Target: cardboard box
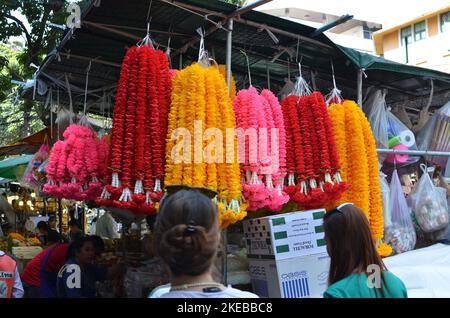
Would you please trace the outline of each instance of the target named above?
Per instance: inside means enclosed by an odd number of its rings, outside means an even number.
[[[321,297],[326,288],[329,268],[329,258],[327,254],[322,224],[325,211],[324,209],[299,212],[294,212],[280,215],[276,215],[244,221],[244,235],[246,240],[247,250],[250,266],[250,274],[254,292],[261,297],[280,298],[298,298]]]

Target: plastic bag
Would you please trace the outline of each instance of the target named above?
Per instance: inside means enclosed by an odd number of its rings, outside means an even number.
[[[48,159],[50,150],[48,144],[42,144],[39,150],[35,154],[28,164],[28,165],[24,173],[20,182],[22,186],[33,189],[38,188],[45,182],[45,174],[40,172],[40,167],[44,162],[44,161]]]
[[[385,239],[387,243],[391,245],[394,253],[402,253],[414,249],[416,242],[416,235],[411,218],[410,209],[407,204],[402,188],[398,174],[395,168],[390,185],[390,210],[392,214],[391,221],[392,225],[386,229]]]
[[[413,132],[394,115],[388,110],[385,99],[386,95],[386,92],[381,90],[376,90],[368,100],[365,110],[369,120],[375,138],[377,143],[377,148],[388,148],[398,150],[418,150]],[[395,154],[390,154],[385,157],[385,160],[382,156],[381,158],[390,163],[403,164],[409,164],[417,162],[420,158],[407,155]]]
[[[446,152],[450,152],[450,101],[435,112],[431,119],[426,124],[417,137],[419,150],[441,151]],[[446,166],[448,161],[448,157],[442,156],[432,156],[426,159],[444,168]]]
[[[438,187],[435,187],[427,171],[427,167],[422,163],[421,168],[424,172],[411,195],[411,200],[416,218],[419,225],[424,232],[431,232],[439,230],[446,227],[449,223],[448,207],[446,197],[446,189]]]
[[[377,90],[371,95],[366,104],[365,110],[364,110],[368,118],[375,138],[377,143],[377,148],[386,148],[388,141],[388,133],[387,110],[387,106],[385,101],[385,97],[386,93],[381,90]]]
[[[409,129],[394,115],[389,111],[387,111],[387,119],[388,125],[387,129],[388,137],[388,142],[387,146],[391,149],[402,150],[417,150],[417,146],[413,132]],[[390,163],[405,164],[409,164],[417,162],[421,157],[398,154],[391,154],[386,157],[385,161]]]
[[[380,185],[382,196],[382,201],[383,215],[385,222],[384,227],[385,225],[385,229],[390,227],[391,225],[392,227],[392,219],[390,207],[390,188],[389,184],[386,179],[387,175],[380,171]]]

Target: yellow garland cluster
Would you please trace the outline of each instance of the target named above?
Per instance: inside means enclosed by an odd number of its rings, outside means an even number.
[[[365,146],[366,146],[366,155],[368,160],[369,176],[370,213],[370,218],[369,220],[374,238],[379,239],[383,238],[384,232],[384,222],[382,206],[382,198],[379,171],[378,158],[376,148],[376,142],[372,132],[370,124],[365,115],[356,104],[352,102],[360,111],[358,113],[363,130]],[[349,101],[345,103],[351,103]]]
[[[169,117],[166,150],[166,167],[165,186],[171,185],[182,184],[195,187],[206,187],[214,190],[219,193],[217,200],[219,209],[220,223],[222,229],[246,217],[246,208],[244,204],[239,204],[241,196],[240,167],[237,158],[237,138],[234,133],[235,123],[235,117],[231,101],[228,95],[228,90],[224,79],[216,66],[206,68],[196,63],[177,73],[173,81],[172,99]],[[189,161],[175,162],[173,152],[181,142],[189,143],[191,156]],[[180,129],[188,129],[192,140],[185,140],[185,136],[174,140],[172,134]],[[215,130],[221,133],[222,140],[214,134],[210,136],[203,136],[206,130],[210,132]],[[235,149],[231,156],[231,161],[227,161],[227,149]],[[201,122],[201,129],[194,130],[194,121]],[[227,128],[232,130],[231,138],[227,138]],[[215,156],[224,163],[206,159],[214,159]],[[196,145],[195,141],[203,140],[200,145]],[[213,158],[204,156],[204,154],[211,154]],[[186,146],[179,152],[186,151]],[[202,162],[195,162],[196,158]]]
[[[230,78],[231,83],[230,92],[230,97],[232,101],[235,98],[236,94],[236,85],[235,80],[232,74],[231,75],[231,80]],[[226,82],[226,65],[221,65],[223,64],[219,65],[218,64],[219,71],[225,80]]]
[[[385,255],[388,248],[384,245],[380,245],[380,240],[383,236],[384,223],[382,209],[381,193],[378,170],[378,161],[375,142],[369,123],[367,119],[362,111],[354,101],[346,101],[342,104],[334,104],[330,106],[328,110],[333,127],[337,149],[341,164],[342,174],[343,180],[349,184],[350,188],[342,197],[339,201],[332,204],[336,206],[345,202],[352,202],[362,209],[370,223],[374,238],[377,240],[377,245]]]
[[[378,254],[382,257],[386,257],[392,254],[392,247],[389,245],[385,243],[380,243],[377,248]]]

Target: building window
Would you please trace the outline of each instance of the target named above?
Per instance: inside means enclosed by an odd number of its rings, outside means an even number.
[[[372,39],[372,35],[373,31],[371,29],[366,26],[364,26],[363,29],[363,35],[364,39],[368,39],[370,40]]]
[[[450,11],[447,12],[442,14],[441,13],[440,20],[440,26],[441,32],[445,32],[450,31]]]
[[[400,33],[401,39],[401,45],[404,46],[406,41],[408,45],[412,43],[412,27],[410,26],[408,27],[402,28]]]
[[[417,23],[414,24],[414,39],[416,42],[426,38],[426,22],[424,21]]]

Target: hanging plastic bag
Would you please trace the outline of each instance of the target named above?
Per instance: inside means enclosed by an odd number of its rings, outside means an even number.
[[[405,125],[394,115],[388,110],[386,113],[388,126],[387,125],[388,142],[387,146],[391,149],[402,150],[417,150],[417,146],[413,132]],[[417,162],[421,158],[416,156],[411,156],[404,154],[391,154],[386,157],[385,161],[392,163],[396,162],[398,164],[409,164]]]
[[[431,232],[439,230],[446,227],[449,223],[448,205],[446,199],[446,189],[439,187],[435,187],[427,171],[426,165],[422,164],[421,167],[423,174],[416,186],[414,191],[411,195],[412,206],[418,223],[421,228],[424,232]]]
[[[395,168],[390,185],[390,210],[392,214],[391,221],[392,225],[386,229],[385,239],[388,244],[392,246],[393,252],[397,254],[409,251],[415,248],[416,240],[416,235],[411,217],[410,209],[407,204],[402,188],[398,174]]]
[[[418,146],[420,150],[439,151],[446,152],[450,152],[450,101],[435,112],[431,119],[426,124],[417,137]],[[442,156],[432,156],[426,159],[444,168],[446,166],[448,161],[448,157]]]
[[[382,195],[383,215],[385,221],[384,225],[386,229],[392,226],[392,219],[390,207],[390,188],[389,184],[386,179],[387,175],[385,175],[381,170],[380,173],[380,186]]]
[[[397,150],[418,150],[413,132],[394,115],[390,111],[387,107],[385,99],[386,97],[386,92],[381,90],[377,90],[369,97],[365,111],[368,116],[369,121],[377,143],[377,148],[387,148]],[[392,164],[395,162],[401,165],[414,163],[418,161],[420,157],[398,154],[388,154],[385,158],[381,157],[382,160]]]
[[[26,169],[20,182],[22,186],[32,189],[38,187],[45,182],[45,175],[40,172],[39,168],[49,156],[49,146],[46,144],[42,144],[39,150],[35,154],[28,164]]]

